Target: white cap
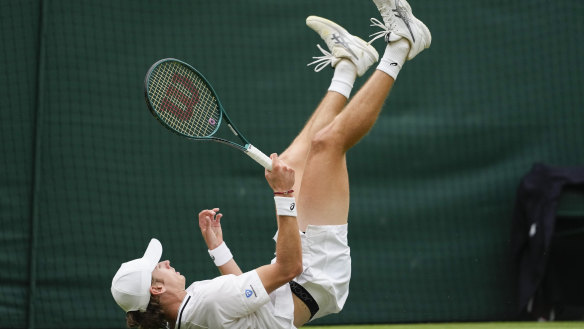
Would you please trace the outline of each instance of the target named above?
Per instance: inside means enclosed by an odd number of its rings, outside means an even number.
[[[142,258],[136,259],[122,264],[112,280],[111,292],[118,305],[126,312],[134,311],[138,310],[142,312],[146,311],[150,298],[150,290],[152,278],[152,272],[160,260],[162,253],[162,246],[159,240],[152,238]]]

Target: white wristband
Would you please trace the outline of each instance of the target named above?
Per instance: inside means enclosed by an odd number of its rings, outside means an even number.
[[[219,246],[212,250],[208,250],[209,254],[217,267],[221,266],[225,264],[230,260],[234,257],[233,256],[229,249],[225,243],[226,242],[222,242]]]
[[[297,213],[295,199],[294,197],[283,197],[275,196],[274,198],[276,207],[276,211],[277,215],[296,217]]]

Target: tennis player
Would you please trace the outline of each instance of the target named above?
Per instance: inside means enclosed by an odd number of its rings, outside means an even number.
[[[307,17],[307,25],[318,33],[329,49],[319,47],[324,56],[315,57],[316,72],[331,64],[334,70],[332,81],[325,96],[297,137],[281,155],[272,154],[273,170],[265,172],[265,178],[274,192],[278,227],[276,235],[276,256],[269,264],[244,273],[237,265],[223,239],[220,222],[223,216],[217,208],[202,210],[199,214],[199,225],[210,255],[222,275],[212,280],[194,282],[185,289],[185,277],[175,270],[168,261],[160,262],[162,247],[158,240],[152,239],[143,257],[121,265],[112,282],[111,291],[117,303],[127,314],[127,323],[130,327],[153,328],[169,327],[182,329],[193,328],[297,328],[312,320],[341,311],[348,295],[351,266],[350,249],[347,242],[347,227],[349,204],[349,184],[345,153],[368,133],[373,126],[403,64],[429,46],[431,42],[430,32],[424,24],[413,16],[409,4],[403,0],[374,0],[384,20],[371,19],[373,25],[382,27],[373,40],[384,37],[387,46],[375,72],[347,104],[356,77],[364,74],[378,59],[377,51],[368,43],[350,34],[342,27],[326,19],[314,16]]]

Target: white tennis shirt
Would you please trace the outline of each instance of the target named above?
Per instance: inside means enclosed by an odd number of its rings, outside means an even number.
[[[294,316],[294,307],[290,286],[286,284],[268,295],[256,271],[252,270],[241,275],[224,275],[211,280],[193,282],[186,290],[187,294],[180,306],[175,329],[222,328],[245,329],[258,329],[262,328],[277,329],[296,329],[293,324]]]

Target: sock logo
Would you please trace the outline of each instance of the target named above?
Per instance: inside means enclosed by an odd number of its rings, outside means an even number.
[[[290,210],[293,211],[295,207],[295,203],[291,203],[290,206]]]

